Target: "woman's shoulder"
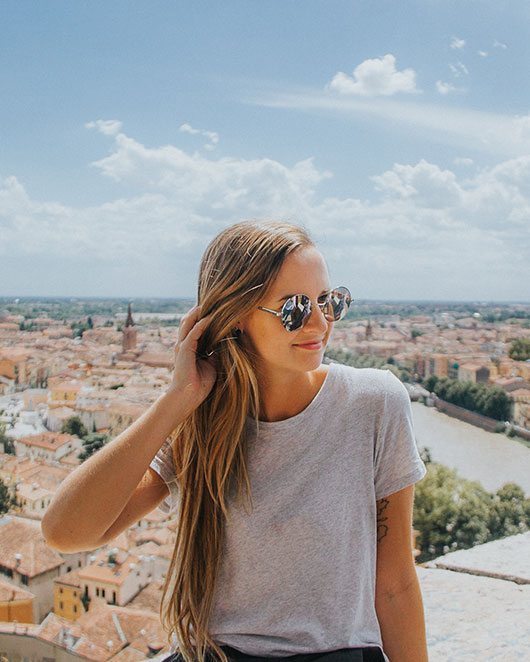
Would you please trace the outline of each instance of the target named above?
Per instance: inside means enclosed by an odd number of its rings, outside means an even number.
[[[384,388],[388,385],[389,375],[394,376],[389,370],[385,370],[373,368],[358,368],[335,362],[330,364],[329,369],[338,383],[355,385],[357,387],[371,388],[375,389]]]
[[[403,394],[408,397],[406,390],[400,380],[389,369],[363,368],[357,368],[333,362],[330,366],[330,371],[334,378],[335,388],[343,394],[350,393],[357,398],[361,397],[383,402],[388,399],[402,398]]]

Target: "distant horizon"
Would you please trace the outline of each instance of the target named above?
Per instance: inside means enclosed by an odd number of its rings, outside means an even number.
[[[0,295],[0,305],[10,304],[19,303],[35,301],[39,302],[66,301],[114,301],[125,302],[156,301],[165,302],[178,301],[182,302],[195,301],[195,297],[191,296],[164,297],[150,296],[100,296],[40,295]],[[472,299],[399,299],[390,298],[371,299],[355,299],[353,304],[380,303],[425,304],[470,304],[482,306],[495,305],[513,306],[517,305],[530,306],[530,300],[494,300]]]

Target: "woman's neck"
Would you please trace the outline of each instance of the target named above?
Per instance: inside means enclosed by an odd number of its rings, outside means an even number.
[[[263,376],[259,376],[260,400],[260,408],[259,419],[264,421],[273,422],[288,419],[298,414],[308,406],[318,393],[326,377],[328,369],[328,365],[321,365],[315,371],[292,374],[288,373]]]

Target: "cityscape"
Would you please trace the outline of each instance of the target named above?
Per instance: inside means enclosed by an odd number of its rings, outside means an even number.
[[[83,552],[61,553],[46,543],[40,523],[59,488],[85,462],[138,420],[170,385],[181,317],[194,305],[201,260],[210,241],[229,226],[244,221],[289,221],[306,231],[325,260],[332,286],[349,287],[354,300],[345,318],[334,323],[323,362],[392,372],[402,383],[391,380],[411,413],[416,444],[427,475],[414,485],[412,539],[402,536],[405,561],[420,581],[430,662],[507,662],[530,659],[530,191],[530,107],[528,89],[530,10],[527,0],[504,2],[356,2],[349,0],[173,2],[3,0],[2,5],[2,102],[0,117],[0,662],[163,662],[176,645],[163,628],[159,607],[179,528],[175,514],[158,507],[107,544]],[[265,616],[248,608],[235,640],[253,617],[265,639],[277,638]],[[394,607],[394,631],[417,640],[409,616]],[[321,566],[343,587],[347,586],[322,544]],[[320,595],[310,574],[304,586],[322,607],[336,595]],[[319,464],[308,476],[308,486],[327,475]],[[346,489],[360,489],[337,462]],[[356,415],[340,402],[327,415]],[[401,563],[392,550],[390,561],[395,580]],[[389,374],[349,373],[353,377],[391,378]],[[389,662],[418,662],[398,659],[386,640]],[[291,541],[291,520],[287,520],[284,539]],[[287,569],[300,570],[298,555]],[[379,436],[373,434],[374,466]]]
[[[192,304],[191,300],[25,299],[4,297],[0,302],[0,495],[3,515],[0,520],[0,635],[10,633],[11,655],[31,652],[38,659],[113,661],[161,659],[170,649],[158,615],[161,591],[175,542],[176,522],[157,509],[102,549],[65,555],[48,548],[40,530],[40,521],[58,486],[73,468],[137,419],[171,382],[173,350],[180,318]],[[327,360],[391,370],[406,384],[415,407],[437,409],[441,416],[456,418],[523,446],[530,456],[530,303],[357,302],[346,318],[335,325],[328,345]],[[489,416],[451,402],[448,386],[457,384],[491,393]],[[437,556],[421,545],[422,531],[416,541],[418,559]],[[436,395],[437,387],[446,384],[446,400]],[[517,532],[530,529],[519,522]]]

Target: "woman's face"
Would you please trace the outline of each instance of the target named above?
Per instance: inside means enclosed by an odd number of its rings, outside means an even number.
[[[297,249],[286,258],[269,292],[259,305],[279,312],[288,297],[298,294],[305,294],[311,299],[312,311],[306,323],[301,329],[294,331],[287,331],[283,326],[279,317],[256,308],[240,321],[240,327],[244,335],[245,342],[250,342],[258,356],[259,364],[258,368],[265,374],[270,374],[276,371],[299,373],[314,370],[320,365],[333,323],[326,320],[317,302],[318,298],[330,292],[329,276],[326,265],[319,251],[313,246],[305,246]]]

